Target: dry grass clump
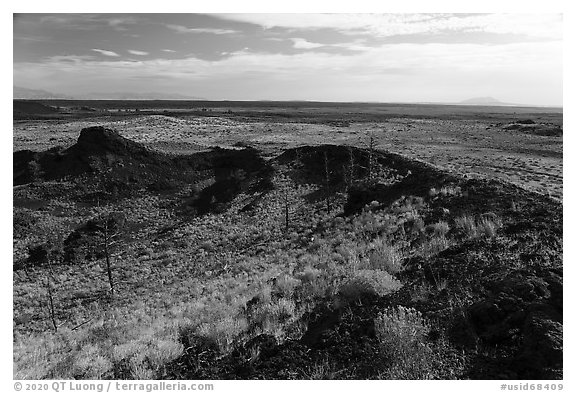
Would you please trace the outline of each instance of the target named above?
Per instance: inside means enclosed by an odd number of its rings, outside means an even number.
[[[439,195],[441,195],[445,197],[448,196],[458,196],[462,195],[462,192],[461,187],[452,185],[446,185],[448,186],[444,186],[438,190],[435,188],[431,188],[428,193],[431,198],[435,197]]]
[[[479,219],[475,220],[473,216],[467,215],[455,218],[455,226],[465,234],[467,238],[485,237],[490,238],[496,236],[497,230],[503,227],[501,219],[492,213],[488,213],[482,215]]]
[[[439,236],[437,237],[435,236],[422,243],[418,251],[422,256],[426,258],[430,258],[444,250],[450,247],[453,243],[453,241],[443,236]]]
[[[391,274],[396,274],[403,270],[403,255],[401,250],[399,247],[389,244],[386,239],[379,238],[371,244],[373,249],[369,257],[369,263],[372,268],[382,270]]]
[[[385,271],[377,270],[362,269],[356,271],[352,276],[341,284],[339,288],[339,294],[341,298],[352,303],[366,295],[374,295],[383,296],[393,292],[402,287],[402,284],[391,275]]]
[[[342,379],[342,375],[346,373],[347,369],[340,369],[332,362],[327,359],[323,359],[314,363],[310,366],[303,372],[305,379],[310,380],[333,380]]]
[[[432,225],[433,235],[436,237],[445,237],[449,231],[450,227],[448,223],[444,221],[440,221]]]
[[[255,329],[254,332],[270,334],[276,337],[277,341],[282,341],[286,337],[288,326],[297,320],[298,315],[295,302],[292,299],[281,298],[262,304],[255,308],[251,314],[250,321],[250,328]]]
[[[310,266],[306,266],[304,270],[296,275],[296,278],[300,280],[304,283],[308,283],[316,281],[318,278],[322,273],[321,271]]]
[[[391,308],[380,314],[375,321],[376,332],[382,347],[382,353],[391,363],[380,377],[384,379],[432,379],[435,375],[434,363],[435,352],[427,337],[430,331],[430,323],[416,310],[399,306],[395,308]]]
[[[503,225],[502,220],[494,215],[485,215],[487,216],[482,216],[477,224],[477,230],[479,235],[490,238],[495,237],[498,229],[502,228]]]
[[[464,215],[455,219],[455,224],[456,228],[463,230],[468,236],[469,237],[476,237],[477,235],[477,229],[475,221],[473,217],[469,215]]]
[[[213,339],[217,344],[221,352],[226,353],[232,349],[236,341],[242,334],[248,330],[248,323],[246,319],[240,316],[227,316],[222,319],[213,322],[201,324],[197,330],[197,334],[201,336]]]
[[[296,278],[290,276],[286,274],[284,274],[275,279],[274,287],[274,291],[284,297],[291,297],[294,293],[298,286],[302,285],[302,281]]]
[[[460,187],[458,186],[448,185],[450,186],[445,186],[440,189],[440,194],[443,196],[457,196],[461,195],[462,192]]]

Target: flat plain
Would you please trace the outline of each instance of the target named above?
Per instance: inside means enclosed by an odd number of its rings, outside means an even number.
[[[179,102],[139,102],[97,101],[93,102],[76,103],[76,107],[92,108],[93,112],[74,111],[67,116],[55,115],[55,120],[35,121],[20,120],[14,123],[14,151],[23,149],[40,150],[56,146],[73,144],[84,127],[101,125],[115,129],[123,136],[161,151],[186,154],[215,146],[230,147],[237,143],[253,144],[267,152],[276,152],[284,148],[310,144],[334,143],[365,147],[369,136],[373,136],[379,148],[420,159],[443,168],[465,174],[500,178],[525,188],[562,198],[562,112],[555,108],[489,107],[434,105],[397,105],[303,103],[281,106],[259,103],[230,102],[226,104],[200,101],[187,106]],[[505,129],[518,120],[533,120],[543,128],[552,130],[549,135],[537,133],[537,127]],[[67,101],[46,101],[50,104],[64,106]]]

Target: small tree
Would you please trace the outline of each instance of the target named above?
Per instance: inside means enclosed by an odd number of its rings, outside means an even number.
[[[55,307],[54,303],[53,282],[53,273],[51,264],[49,263],[48,271],[45,278],[44,285],[46,289],[48,298],[47,305],[48,312],[54,331],[57,332],[58,330],[58,326],[56,318]]]
[[[112,296],[114,295],[115,285],[112,269],[112,265],[113,251],[119,243],[122,232],[122,223],[114,213],[107,213],[100,221],[97,225],[97,234],[99,238],[101,247],[103,251],[106,267],[107,276],[110,288],[110,292]]]
[[[94,233],[97,239],[97,244],[102,252],[105,261],[107,277],[110,288],[110,295],[114,296],[115,286],[112,264],[113,254],[121,239],[123,231],[124,218],[121,214],[112,211],[109,207],[100,205],[100,200],[98,196],[97,205],[94,212],[96,217],[93,221],[95,229]],[[107,189],[107,185],[112,182],[108,179],[106,173],[102,173],[97,184],[98,189],[108,198],[117,198],[118,191],[113,188],[111,193]]]
[[[51,242],[46,243],[44,247],[46,251],[45,260],[47,267],[46,275],[43,282],[44,288],[46,289],[47,299],[46,305],[48,313],[54,332],[58,332],[58,325],[55,308],[55,283],[53,267],[54,264],[62,262],[62,242],[60,236],[58,239]]]
[[[375,142],[374,136],[371,132],[369,135],[369,142],[368,151],[369,157],[368,168],[369,180],[372,180],[375,174],[374,162]]]
[[[286,192],[284,192],[284,199],[285,217],[285,228],[286,232],[288,232],[289,226],[289,202],[288,193]]]
[[[328,157],[326,150],[324,153],[324,165],[325,179],[326,199],[325,197],[327,211],[329,215],[331,212],[331,206],[330,195],[331,191],[330,186],[330,173]]]
[[[30,176],[30,177],[33,182],[41,180],[44,174],[44,173],[41,166],[39,162],[35,160],[28,162],[28,169]]]
[[[355,161],[353,151],[351,147],[348,147],[349,159],[348,165],[345,167],[344,171],[345,185],[346,189],[345,191],[347,192],[354,182],[355,176]]]
[[[280,175],[279,179],[281,186],[283,208],[282,207],[284,217],[285,225],[285,231],[288,232],[290,224],[290,207],[293,201],[291,195],[292,192],[294,191],[290,184],[288,176]]]

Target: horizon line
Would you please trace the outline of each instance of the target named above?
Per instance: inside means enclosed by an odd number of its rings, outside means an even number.
[[[187,98],[175,98],[171,99],[161,98],[139,98],[129,99],[107,98],[13,98],[13,100],[30,101],[162,101],[201,102],[288,102],[342,104],[392,104],[415,105],[442,105],[465,106],[500,107],[524,107],[547,108],[552,108],[563,109],[563,105],[524,104],[508,103],[503,102],[491,104],[482,104],[459,102],[453,102],[415,101],[411,102],[403,101],[327,101],[305,100],[278,100],[262,99],[258,100],[242,99],[215,99]]]

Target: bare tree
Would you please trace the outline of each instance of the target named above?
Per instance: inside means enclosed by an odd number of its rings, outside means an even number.
[[[289,201],[288,194],[286,191],[284,194],[284,199],[285,217],[285,228],[286,232],[288,232],[289,226]]]
[[[102,222],[99,226],[98,230],[104,255],[108,280],[110,288],[111,295],[114,295],[114,288],[115,290],[114,279],[112,269],[112,253],[114,248],[118,245],[121,234],[121,229],[117,219],[116,221],[112,213],[110,213],[103,218]]]
[[[62,257],[62,240],[60,235],[56,240],[46,243],[46,249],[45,260],[48,267],[45,278],[43,283],[47,294],[47,308],[49,317],[53,328],[56,333],[58,330],[58,326],[55,308],[55,283],[53,267],[54,262],[61,261]]]
[[[48,298],[47,305],[48,312],[54,331],[57,332],[58,330],[58,326],[56,317],[54,300],[53,285],[52,280],[53,282],[53,277],[52,266],[49,260],[49,266],[48,271],[45,278],[44,285],[46,289]]]
[[[349,189],[352,185],[354,181],[355,175],[355,161],[353,151],[351,147],[349,145],[348,149],[349,157],[349,161],[344,171],[344,174],[346,190],[345,190],[347,193]]]
[[[110,294],[114,296],[115,284],[112,265],[113,252],[119,243],[122,233],[123,218],[120,218],[120,215],[111,211],[108,207],[100,205],[100,199],[98,195],[97,200],[97,206],[94,212],[100,217],[95,219],[96,225],[96,229],[95,234],[97,235],[99,246],[104,255],[105,262],[108,281],[110,288]],[[98,188],[103,195],[107,198],[111,197],[116,198],[118,193],[117,189],[109,192],[106,185],[111,183],[107,177],[106,173],[102,173],[99,179]]]
[[[371,132],[369,135],[369,144],[368,148],[369,152],[368,172],[369,176],[369,180],[372,180],[375,174],[374,165],[374,161],[375,141],[374,136]]]
[[[328,158],[327,152],[325,150],[324,155],[324,163],[325,177],[326,199],[325,198],[328,215],[329,214],[331,213],[330,192],[331,192],[330,187],[330,172]]]

